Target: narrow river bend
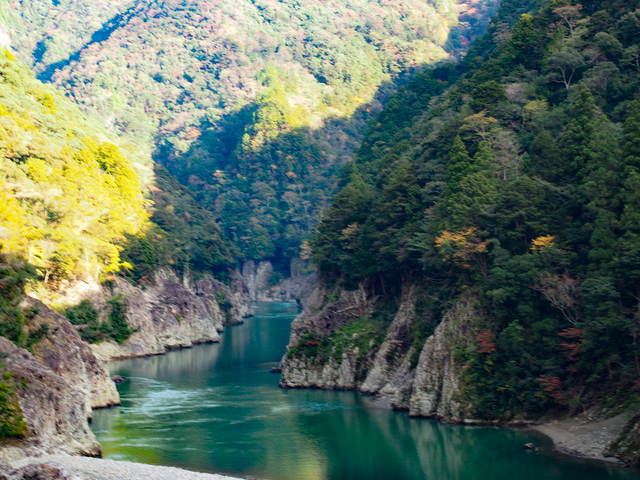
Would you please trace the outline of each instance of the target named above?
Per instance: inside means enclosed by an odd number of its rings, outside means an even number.
[[[110,365],[112,373],[126,376],[130,381],[118,386],[123,406],[95,411],[92,427],[102,446],[106,458],[180,467],[193,470],[272,480],[479,480],[640,479],[637,471],[598,463],[581,461],[549,452],[550,443],[543,435],[527,430],[447,425],[424,419],[410,419],[406,413],[370,408],[366,399],[357,393],[314,390],[283,390],[278,388],[279,376],[267,372],[280,359],[288,342],[290,323],[299,311],[296,305],[283,303],[257,305],[256,315],[241,326],[227,327],[220,344],[202,345],[160,356],[115,362]],[[545,445],[547,452],[537,454],[521,447],[528,442]]]

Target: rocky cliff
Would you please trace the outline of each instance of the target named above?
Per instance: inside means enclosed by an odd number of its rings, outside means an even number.
[[[0,454],[5,458],[13,458],[24,455],[37,456],[46,453],[65,453],[97,456],[101,454],[100,447],[88,425],[87,418],[87,404],[91,403],[87,386],[81,379],[74,381],[72,375],[62,376],[29,352],[16,346],[4,338],[0,336],[0,347],[6,371],[11,373],[19,386],[17,393],[20,405],[27,427],[27,434],[24,440],[6,443]],[[68,366],[72,368],[82,368],[74,363],[80,363],[77,352],[73,343],[68,351],[57,352],[55,360],[44,354],[55,368],[61,367],[60,373]],[[49,347],[45,346],[40,351],[47,351]],[[58,338],[65,334],[56,332]],[[54,337],[52,344],[57,341]]]
[[[475,298],[461,298],[446,314],[434,332],[426,341],[422,349],[415,372],[410,401],[410,415],[432,417],[457,421],[473,421],[472,406],[465,402],[460,382],[461,370],[464,366],[456,363],[455,352],[457,348],[474,348],[473,343],[480,330],[478,326],[478,314],[474,307]]]
[[[5,370],[11,373],[19,386],[17,393],[27,427],[27,439],[11,442],[11,446],[2,449],[0,456],[33,455],[61,452],[93,456],[100,454],[100,448],[88,426],[93,408],[105,407],[121,403],[117,391],[106,366],[105,360],[162,353],[172,348],[188,347],[198,343],[218,341],[223,325],[241,323],[242,318],[251,314],[251,300],[241,275],[236,271],[230,287],[208,276],[194,281],[179,278],[171,271],[159,270],[153,284],[143,288],[134,286],[119,278],[109,287],[85,285],[78,285],[67,295],[67,299],[89,298],[97,308],[103,320],[108,316],[108,301],[117,297],[125,299],[127,323],[134,332],[124,343],[106,342],[89,345],[80,338],[77,326],[71,325],[68,320],[36,299],[25,297],[21,305],[25,312],[31,312],[29,322],[31,330],[43,332],[39,339],[31,346],[32,353],[21,349],[0,336],[0,356],[4,357]]]
[[[154,284],[143,287],[134,286],[119,277],[110,289],[100,287],[84,295],[94,303],[104,318],[108,313],[107,301],[119,295],[125,299],[127,322],[134,331],[133,335],[121,344],[110,341],[92,345],[94,353],[105,360],[161,354],[171,349],[189,347],[199,343],[216,342],[220,340],[219,332],[223,331],[223,325],[242,323],[242,319],[251,314],[251,301],[249,294],[239,273],[234,276],[231,287],[211,277],[204,277],[195,281],[187,278],[180,280],[174,272],[167,270],[159,270],[156,274]]]
[[[303,299],[303,313],[296,318],[291,326],[291,334],[289,346],[281,364],[282,370],[280,385],[284,387],[295,387],[337,389],[357,389],[362,381],[362,371],[366,370],[371,360],[370,356],[357,345],[349,346],[345,349],[331,342],[320,352],[318,340],[330,339],[332,334],[347,326],[356,315],[366,315],[371,313],[371,306],[376,300],[368,297],[364,288],[353,291],[341,291],[338,298],[332,302],[327,300],[328,293],[323,285],[319,284]]]
[[[109,372],[104,361],[96,357],[89,345],[82,341],[75,328],[69,323],[65,317],[55,312],[37,300],[27,297],[25,303],[38,312],[32,321],[34,324],[45,325],[49,333],[32,346],[35,359],[68,382],[83,393],[86,416],[90,418],[92,409],[111,406],[120,404],[119,396],[114,384],[110,379]]]
[[[381,406],[389,406],[396,408],[408,409],[415,373],[415,361],[420,351],[420,347],[412,336],[412,327],[419,319],[416,315],[416,303],[415,288],[412,284],[404,290],[399,307],[388,330],[384,341],[376,353],[374,361],[368,373],[365,381],[360,388],[363,393],[376,395],[376,403]]]
[[[379,298],[368,296],[364,285],[353,291],[342,291],[332,294],[319,284],[305,299],[303,313],[293,322],[290,342],[281,364],[282,369],[281,386],[286,388],[303,387],[334,389],[356,389],[373,397],[373,401],[380,406],[409,410],[412,416],[434,417],[454,421],[473,421],[470,407],[465,404],[460,386],[463,365],[456,364],[455,353],[457,347],[471,347],[477,333],[477,318],[472,297],[463,297],[440,319],[433,318],[432,314],[417,308],[421,301],[414,285],[405,285],[399,303],[391,310],[384,311],[385,304]]]
[[[276,277],[273,266],[269,261],[262,261],[257,264],[252,260],[245,262],[242,271],[242,276],[250,297],[254,301],[260,301],[291,302],[300,301],[314,286],[316,282],[316,273],[305,274],[306,263],[299,259],[295,258],[291,260],[289,272],[289,277],[276,285],[272,285]]]

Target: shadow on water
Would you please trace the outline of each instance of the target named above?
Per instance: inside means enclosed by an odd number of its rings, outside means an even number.
[[[277,480],[344,480],[349,479],[450,480],[495,479],[552,480],[579,478],[583,480],[616,479],[638,479],[637,471],[573,459],[547,452],[539,454],[521,448],[529,441],[550,448],[548,438],[529,430],[439,424],[430,420],[409,418],[406,413],[372,408],[366,398],[357,393],[316,390],[283,390],[278,388],[278,377],[267,370],[280,359],[288,340],[290,323],[299,311],[294,304],[258,304],[256,315],[244,324],[226,329],[221,344],[202,345],[161,356],[116,362],[111,365],[111,372],[127,376],[129,381],[119,386],[123,404],[119,407],[95,412],[93,428],[108,458],[177,466],[190,469]]]

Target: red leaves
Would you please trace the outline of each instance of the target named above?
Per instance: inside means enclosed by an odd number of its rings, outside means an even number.
[[[580,355],[583,351],[581,344],[586,341],[583,337],[585,330],[576,328],[568,328],[562,330],[559,334],[559,336],[569,339],[576,339],[578,342],[563,342],[559,344],[563,354],[567,360],[573,362],[578,360]]]
[[[561,379],[558,377],[547,377],[546,375],[543,375],[537,378],[543,388],[545,392],[549,392],[551,397],[557,401],[558,401],[562,398],[561,385]]]
[[[479,346],[478,353],[485,353],[490,354],[496,351],[495,336],[490,330],[485,330],[480,332],[476,338]]]

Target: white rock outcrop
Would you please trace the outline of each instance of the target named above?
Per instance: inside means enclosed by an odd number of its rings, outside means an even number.
[[[24,349],[20,349],[4,338],[0,336],[0,351],[3,355],[4,370],[11,373],[16,382],[23,385],[17,389],[18,399],[28,430],[26,440],[18,442],[15,447],[6,446],[1,452],[4,457],[23,455],[37,456],[47,453],[65,453],[89,456],[99,456],[101,452],[100,447],[88,425],[86,407],[87,395],[82,386],[57,374]]]
[[[106,407],[120,404],[120,398],[113,382],[110,377],[106,362],[95,355],[89,346],[80,337],[75,327],[69,323],[67,319],[35,299],[27,298],[26,302],[39,313],[33,319],[33,324],[47,325],[49,333],[31,347],[36,360],[49,369],[83,392],[86,416],[90,418],[92,409]]]
[[[106,298],[122,295],[126,303],[126,316],[128,324],[135,331],[122,345],[111,341],[90,345],[95,354],[106,360],[162,354],[171,349],[190,347],[196,344],[218,342],[224,325],[242,323],[242,318],[250,314],[250,301],[247,290],[242,290],[242,283],[234,290],[221,282],[210,277],[205,277],[194,282],[180,281],[174,273],[168,270],[159,270],[156,274],[155,283],[144,288],[132,285],[122,279],[116,279],[114,287],[109,291],[100,291],[101,295],[95,295],[90,298],[106,318],[108,310]],[[226,302],[226,310],[221,309],[222,298]]]
[[[374,361],[360,390],[366,394],[376,395],[375,403],[382,406],[407,409],[414,379],[414,367],[411,363],[417,352],[411,334],[412,324],[417,321],[415,309],[415,290],[413,286],[408,286],[403,293],[401,302],[393,321],[388,330],[385,340],[376,353]]]
[[[461,394],[460,385],[460,370],[462,366],[456,363],[455,354],[456,347],[461,346],[471,348],[478,332],[478,322],[477,313],[473,307],[474,299],[463,298],[458,301],[452,309],[448,311],[432,336],[427,339],[423,348],[416,368],[412,394],[410,401],[410,415],[431,417],[456,421],[470,420],[469,407],[464,404]]]
[[[304,312],[293,321],[289,347],[281,363],[282,374],[280,385],[286,388],[358,389],[365,394],[373,396],[372,401],[378,406],[410,410],[411,415],[437,418],[460,422],[466,421],[473,422],[470,406],[465,404],[460,387],[460,376],[464,366],[456,364],[455,353],[457,347],[472,347],[478,332],[478,314],[474,308],[475,298],[462,296],[450,311],[446,313],[433,333],[425,340],[415,335],[421,323],[435,321],[430,318],[421,318],[416,312],[417,295],[415,286],[408,283],[403,290],[399,305],[382,344],[363,355],[355,348],[345,348],[339,360],[333,355],[310,357],[296,353],[300,340],[311,332],[318,341],[350,323],[355,318],[370,314],[379,298],[368,298],[364,286],[354,291],[344,291],[331,295],[320,284],[304,298]]]

